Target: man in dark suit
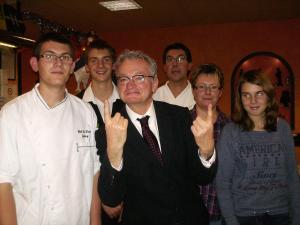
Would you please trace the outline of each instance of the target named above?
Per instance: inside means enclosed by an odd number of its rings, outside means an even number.
[[[122,219],[124,225],[203,225],[208,224],[208,215],[200,197],[197,185],[209,183],[215,175],[216,169],[213,133],[212,111],[210,104],[207,118],[198,118],[192,123],[188,109],[166,103],[153,101],[152,96],[158,87],[157,66],[153,59],[142,52],[127,50],[118,57],[115,67],[117,78],[117,84],[121,100],[125,103],[113,117],[110,116],[108,104],[106,100],[104,113],[105,129],[103,129],[98,141],[103,147],[107,147],[107,153],[102,161],[100,178],[98,185],[98,191],[104,204],[113,207],[123,203],[124,207]],[[149,115],[148,126],[138,121]]]

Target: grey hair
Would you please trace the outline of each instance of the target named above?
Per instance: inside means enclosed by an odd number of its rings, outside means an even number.
[[[121,65],[125,60],[130,59],[128,60],[138,59],[143,60],[149,64],[150,65],[150,69],[151,75],[156,76],[157,76],[157,65],[154,59],[153,59],[149,56],[143,52],[139,50],[130,50],[126,49],[119,55],[115,63],[114,64],[114,69],[116,73],[117,74],[118,74],[118,70]]]

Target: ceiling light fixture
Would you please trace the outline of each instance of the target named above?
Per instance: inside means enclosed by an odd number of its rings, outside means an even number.
[[[142,8],[138,3],[133,0],[115,0],[111,1],[102,1],[98,3],[111,11],[131,10],[134,9],[140,9]]]
[[[35,43],[36,41],[32,39],[20,36],[16,36],[14,35],[12,36],[23,40],[29,41]]]
[[[3,46],[11,48],[17,48],[17,46],[3,42],[0,42],[0,46]]]

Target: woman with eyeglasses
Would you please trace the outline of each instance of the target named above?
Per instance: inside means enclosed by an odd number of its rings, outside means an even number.
[[[194,99],[196,103],[194,107],[191,111],[192,118],[195,120],[197,116],[206,117],[208,112],[208,105],[211,104],[212,108],[214,124],[214,134],[215,146],[225,124],[229,122],[229,118],[218,108],[218,102],[222,95],[224,83],[224,76],[221,70],[217,65],[213,64],[202,64],[197,67],[191,74],[191,84],[193,89],[193,93]],[[199,186],[199,191],[201,195],[204,204],[209,214],[209,225],[221,225],[221,215],[218,203],[216,192],[216,184],[215,180],[207,185]]]
[[[235,110],[232,118],[234,122],[225,126],[218,144],[218,154],[219,164],[217,176],[217,190],[221,211],[227,225],[295,225],[300,223],[300,186],[299,177],[297,172],[293,138],[291,132],[290,128],[286,121],[278,117],[278,107],[275,97],[274,88],[269,78],[259,70],[251,70],[241,75],[237,88]]]

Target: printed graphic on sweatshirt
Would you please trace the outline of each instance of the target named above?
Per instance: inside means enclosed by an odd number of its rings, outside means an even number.
[[[261,144],[247,143],[249,144],[243,144],[239,146],[239,156],[238,169],[240,173],[241,177],[240,184],[238,188],[243,191],[251,191],[255,192],[259,191],[266,192],[287,188],[286,181],[285,166],[285,153],[286,149],[285,146],[279,143]]]

